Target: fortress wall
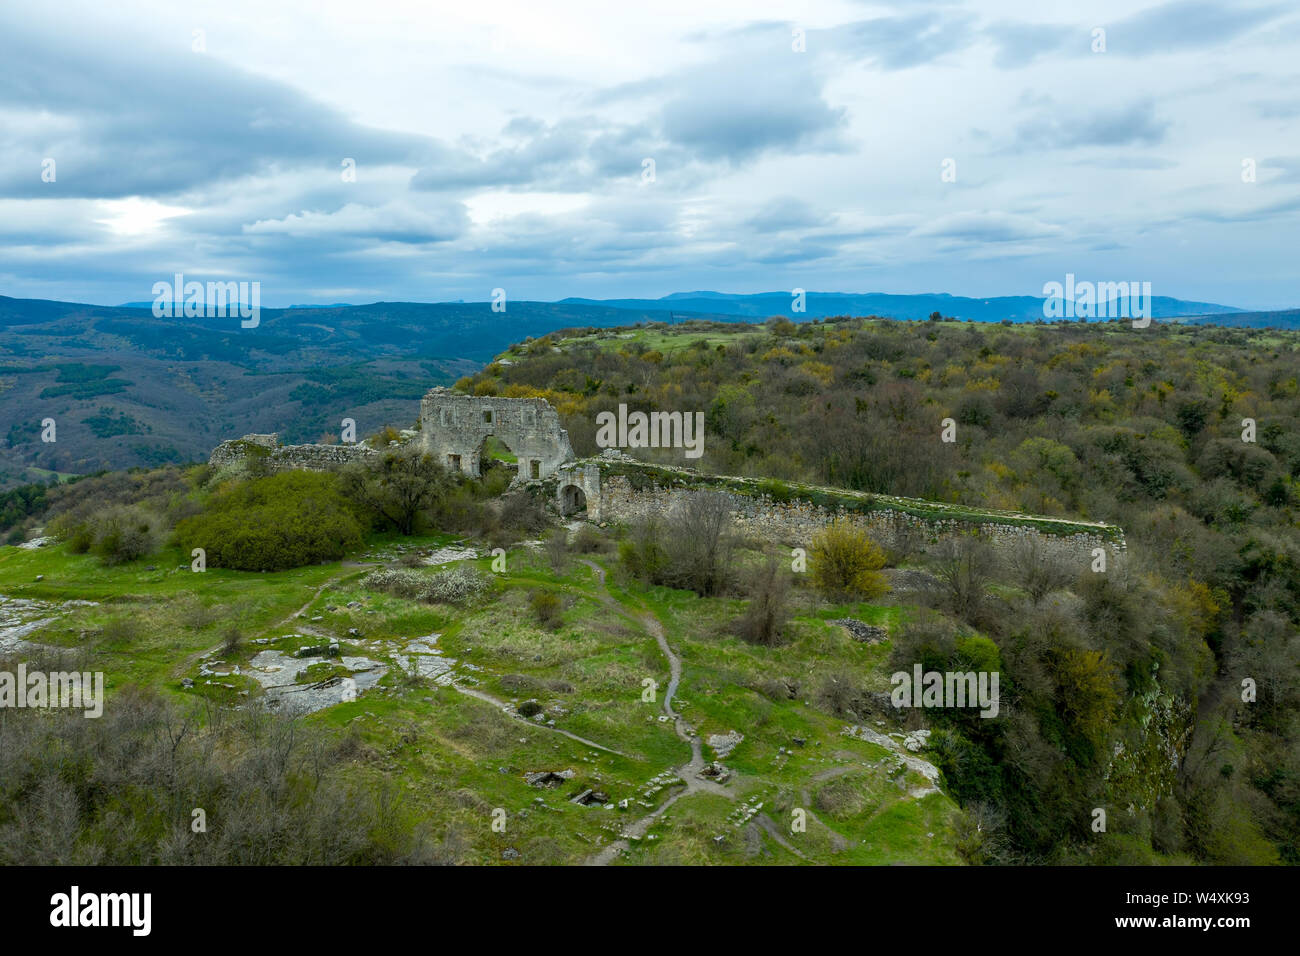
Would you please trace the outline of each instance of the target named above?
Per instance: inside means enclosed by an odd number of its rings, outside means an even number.
[[[241,439],[224,442],[215,449],[209,459],[209,464],[219,468],[256,458],[263,460],[269,473],[296,469],[319,471],[333,470],[349,463],[377,454],[376,450],[364,445],[324,445],[320,444],[280,445],[275,443],[276,436],[263,436],[251,435]]]
[[[1075,534],[1054,534],[1030,526],[964,519],[928,519],[897,510],[880,509],[864,512],[846,508],[831,508],[802,500],[778,501],[766,495],[748,495],[723,490],[731,502],[734,521],[743,533],[805,549],[816,532],[839,517],[864,527],[876,541],[887,547],[910,546],[920,552],[977,528],[998,552],[1007,553],[1022,541],[1035,540],[1044,556],[1075,563],[1082,569],[1091,566],[1093,548],[1105,548],[1108,566],[1117,566],[1123,561],[1126,548],[1121,534],[1118,539],[1083,528]],[[590,521],[623,522],[654,515],[665,516],[698,490],[657,486],[637,489],[625,475],[602,475],[597,496],[592,496],[590,479],[585,483]]]
[[[691,470],[648,465],[609,449],[600,458],[575,461],[569,440],[554,408],[546,400],[461,395],[442,387],[430,390],[422,401],[418,443],[442,464],[478,476],[483,442],[489,435],[501,439],[519,459],[518,483],[553,494],[557,510],[563,514],[584,512],[594,522],[625,522],[646,516],[667,514],[692,494],[712,490],[728,495],[738,529],[752,536],[805,548],[818,530],[840,517],[862,526],[883,546],[918,552],[976,529],[999,551],[1009,551],[1021,541],[1034,540],[1044,555],[1090,566],[1095,548],[1104,548],[1110,563],[1121,563],[1126,549],[1121,529],[1065,520],[964,509],[938,503],[865,495],[843,490],[786,483],[778,498],[766,492],[766,484],[751,479],[701,475]],[[270,472],[292,469],[329,470],[379,453],[365,445],[279,445],[278,436],[253,434],[217,446],[209,462],[219,467],[254,458],[263,460]]]

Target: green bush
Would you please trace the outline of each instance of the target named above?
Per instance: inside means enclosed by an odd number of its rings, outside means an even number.
[[[548,629],[554,630],[558,628],[562,621],[562,605],[560,600],[554,593],[543,590],[538,590],[531,593],[529,600],[530,606],[541,624]]]
[[[758,489],[760,493],[769,497],[776,502],[789,502],[794,496],[794,492],[790,485],[778,479],[768,478],[761,480],[758,484]]]
[[[160,518],[152,512],[136,505],[113,505],[98,511],[90,512],[81,517],[65,513],[49,523],[50,533],[67,541],[70,552],[78,554],[92,553],[101,558],[105,564],[114,565],[139,559],[156,551],[162,538]]]
[[[48,508],[49,502],[46,485],[40,484],[26,484],[0,494],[0,531],[20,526],[23,521],[30,516],[39,516]]]
[[[889,589],[884,578],[879,572],[885,562],[884,552],[862,529],[848,521],[839,519],[816,533],[813,538],[810,551],[813,577],[818,589],[833,599],[851,598],[858,599],[870,599],[879,596]]]
[[[135,506],[127,506],[113,509],[96,519],[94,540],[90,550],[108,564],[113,565],[136,560],[154,552],[158,545],[158,523],[156,518],[145,510]]]
[[[362,546],[362,525],[340,492],[336,475],[294,471],[246,481],[214,495],[203,513],[180,521],[176,534],[186,550],[197,547],[205,549],[209,566],[254,571],[279,570],[339,559]]]
[[[94,530],[88,523],[79,523],[69,527],[66,533],[66,538],[70,552],[77,554],[85,554],[89,552],[94,540]]]
[[[655,582],[660,580],[668,564],[669,559],[661,539],[660,525],[655,520],[645,520],[634,525],[629,536],[619,543],[618,553],[620,562],[629,573],[639,579]]]

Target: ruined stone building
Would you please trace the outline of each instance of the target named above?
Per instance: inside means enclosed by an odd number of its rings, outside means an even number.
[[[415,443],[448,469],[481,477],[490,439],[496,439],[518,460],[514,484],[549,497],[557,513],[600,522],[624,522],[671,512],[690,496],[703,491],[728,495],[737,526],[764,539],[805,544],[818,529],[839,518],[861,525],[885,543],[914,537],[928,545],[978,529],[996,547],[1011,547],[1032,538],[1044,553],[1091,561],[1099,549],[1120,562],[1126,549],[1122,529],[1100,523],[1022,515],[786,482],[788,493],[779,500],[766,492],[758,479],[698,474],[692,470],[649,465],[609,448],[599,457],[577,461],[557,412],[545,399],[469,396],[438,386],[423,397],[418,428],[401,432],[404,440]],[[209,460],[218,467],[257,457],[268,470],[300,469],[331,470],[381,453],[365,445],[280,445],[276,435],[250,435],[220,444]]]
[[[496,438],[518,459],[519,477],[525,481],[546,478],[574,457],[567,432],[561,427],[557,411],[545,399],[480,397],[457,394],[443,386],[428,391],[421,402],[420,439],[423,446],[449,469],[475,476],[481,476],[485,445],[490,436]]]
[[[418,429],[402,432],[450,470],[481,477],[489,439],[495,439],[518,460],[518,481],[544,480],[575,458],[567,432],[561,427],[557,411],[544,399],[481,397],[458,394],[443,386],[431,390],[423,397]],[[256,434],[221,443],[213,452],[209,462],[219,467],[252,457],[263,459],[268,470],[300,469],[327,470],[374,455],[376,450],[364,445],[281,445],[276,434],[262,435]]]

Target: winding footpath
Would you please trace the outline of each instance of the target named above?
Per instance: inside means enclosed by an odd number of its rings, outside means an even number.
[[[518,714],[510,704],[483,691],[453,681],[450,686],[460,693],[496,706],[501,711],[525,724],[531,729],[538,729],[555,733],[592,748],[619,756],[627,757],[624,753],[575,734],[564,729],[530,721]]]
[[[677,736],[691,748],[691,760],[675,770],[685,785],[647,815],[623,828],[621,838],[606,846],[586,861],[586,865],[603,866],[612,862],[629,847],[631,840],[642,838],[652,825],[674,804],[686,795],[699,792],[709,792],[734,801],[734,793],[722,785],[698,777],[705,767],[700,739],[672,708],[672,700],[680,684],[682,673],[682,660],[669,646],[662,624],[652,612],[647,609],[635,618],[655,639],[662,653],[669,661],[670,679],[663,697],[662,708],[665,715],[673,724]],[[584,564],[594,571],[602,590],[602,600],[623,613],[608,591],[605,570],[594,562],[583,560]]]

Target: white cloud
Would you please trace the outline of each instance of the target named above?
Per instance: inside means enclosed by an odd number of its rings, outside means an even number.
[[[150,278],[192,258],[213,269],[274,275],[281,304],[317,298],[316,289],[374,289],[379,298],[459,298],[489,278],[540,299],[582,294],[655,295],[697,287],[756,292],[774,287],[993,294],[1033,293],[1043,272],[1147,274],[1172,294],[1257,308],[1300,302],[1300,273],[1293,256],[1300,132],[1284,105],[1300,46],[1300,13],[1270,2],[1101,3],[1083,13],[1075,4],[985,0],[954,3],[728,0],[612,5],[600,0],[431,4],[424,0],[232,1],[192,8],[161,0],[71,0],[55,11],[40,4],[0,9],[0,261],[7,262],[3,294],[50,294],[62,282],[108,303],[140,297]],[[1108,28],[1108,52],[1094,55],[1088,43],[1093,26]],[[1241,182],[1241,161],[1258,160],[1257,182]],[[57,158],[58,180],[41,181],[43,158]],[[342,159],[357,160],[356,182],[340,181]],[[806,53],[791,50],[792,29],[805,30]],[[642,159],[655,159],[655,181],[641,181]],[[955,161],[956,182],[940,180],[943,160]],[[192,51],[192,30],[204,30],[206,53]]]

